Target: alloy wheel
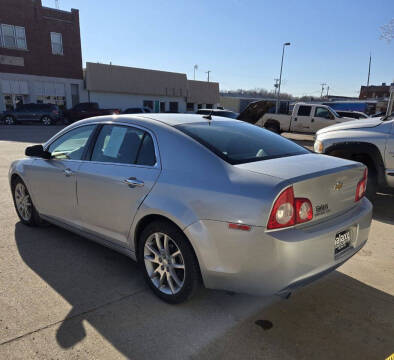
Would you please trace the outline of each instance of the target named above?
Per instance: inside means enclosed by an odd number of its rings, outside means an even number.
[[[15,187],[14,193],[15,195],[15,201],[17,210],[22,219],[28,222],[31,218],[32,214],[32,204],[29,193],[28,192],[24,184],[23,184],[19,182]]]
[[[45,115],[42,119],[42,123],[45,125],[51,125],[51,118],[50,118],[46,116]]]
[[[11,116],[6,116],[4,120],[4,123],[7,125],[13,125],[14,123],[14,118]]]
[[[149,236],[144,245],[144,257],[145,267],[152,284],[161,292],[168,295],[173,295],[178,293],[183,287],[185,280],[185,264],[182,253],[176,243],[166,234],[157,232]]]

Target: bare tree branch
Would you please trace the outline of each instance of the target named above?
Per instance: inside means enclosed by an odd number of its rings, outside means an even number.
[[[394,40],[394,18],[392,19],[391,19],[389,23],[384,25],[380,27],[381,31],[381,34],[380,39],[385,39],[389,44],[393,38]]]

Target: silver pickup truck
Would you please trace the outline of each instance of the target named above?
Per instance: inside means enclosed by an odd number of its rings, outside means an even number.
[[[366,195],[369,199],[373,199],[377,190],[388,188],[394,189],[394,114],[385,117],[351,121],[343,124],[339,124],[328,127],[317,132],[314,148],[315,152],[358,161],[365,164],[368,168],[368,182]]]

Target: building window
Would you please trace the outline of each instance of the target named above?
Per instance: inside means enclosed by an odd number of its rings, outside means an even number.
[[[153,101],[151,100],[144,100],[143,103],[143,107],[148,108],[152,111],[153,111]]]
[[[169,111],[172,113],[178,113],[178,102],[170,102],[169,105]]]
[[[24,27],[16,26],[5,24],[1,24],[0,29],[0,45],[1,47],[17,49],[26,50],[27,48],[25,29]]]
[[[51,38],[52,54],[57,55],[63,55],[63,48],[62,39],[62,35],[61,33],[51,32],[50,35]]]
[[[166,111],[166,105],[165,107],[166,103],[164,102],[160,102],[160,112],[163,113]]]
[[[213,104],[206,104],[206,108],[208,109],[212,109],[213,108]]]
[[[198,109],[202,109],[202,104],[198,104]]]
[[[187,111],[194,111],[194,103],[187,103]]]

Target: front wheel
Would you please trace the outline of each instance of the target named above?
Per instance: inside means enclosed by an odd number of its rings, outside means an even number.
[[[12,116],[8,115],[6,116],[5,116],[3,120],[4,124],[9,125],[15,125],[16,123],[15,118]]]
[[[144,275],[146,281],[152,290],[160,299],[173,304],[184,302],[192,296],[200,284],[200,275],[198,263],[192,248],[184,234],[175,226],[167,222],[159,221],[149,224],[142,233],[140,240],[139,253],[139,258]]]
[[[30,226],[36,226],[41,225],[43,221],[41,219],[37,211],[34,206],[29,193],[26,186],[22,180],[19,178],[12,183],[12,191],[14,204],[17,214],[21,221],[23,223]]]
[[[43,125],[48,126],[52,124],[52,120],[49,116],[45,116],[41,118],[41,123],[42,121]]]

